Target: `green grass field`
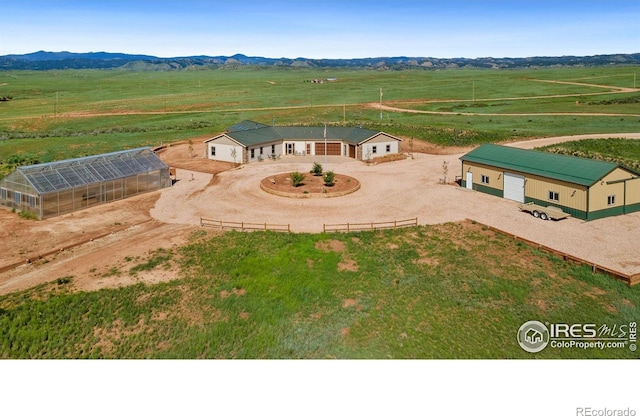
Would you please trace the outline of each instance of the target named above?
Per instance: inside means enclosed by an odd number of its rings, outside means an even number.
[[[86,293],[72,293],[66,288],[74,276],[61,276],[58,281],[26,291],[0,297],[0,358],[17,358],[415,358],[639,358],[627,348],[616,350],[547,349],[534,355],[521,350],[515,339],[519,326],[529,320],[623,325],[639,316],[640,292],[608,277],[593,274],[588,267],[579,267],[471,223],[420,227],[395,231],[332,235],[321,234],[227,233],[210,239],[201,232],[198,240],[180,250],[154,253],[149,260],[138,264],[124,260],[114,273],[138,273],[146,269],[176,265],[181,268],[185,278],[156,285],[143,285]]]
[[[593,139],[570,142],[542,147],[540,150],[562,154],[601,160],[611,161],[635,170],[640,172],[640,140],[628,140],[622,139],[610,138],[608,139]]]
[[[12,99],[0,102],[0,144],[0,164],[17,153],[26,153],[41,161],[78,156],[140,145],[157,144],[216,133],[239,121],[250,119],[270,124],[316,124],[328,123],[366,126],[442,144],[459,144],[460,131],[471,132],[467,144],[516,138],[588,133],[635,132],[640,129],[640,92],[632,90],[620,93],[621,88],[634,88],[635,67],[577,68],[516,70],[491,70],[465,69],[441,71],[409,70],[403,71],[253,68],[230,70],[191,70],[164,72],[141,72],[117,70],[19,71],[0,72],[0,96]],[[382,87],[383,103],[405,109],[442,112],[442,114],[417,114],[383,111],[365,104],[379,102]],[[310,79],[336,77],[337,81],[314,85]]]

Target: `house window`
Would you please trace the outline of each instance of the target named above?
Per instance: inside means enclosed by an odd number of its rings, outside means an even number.
[[[215,146],[211,146],[211,156],[216,156],[216,150]]]
[[[549,191],[549,200],[554,201],[559,201],[559,193],[553,191]]]
[[[486,175],[481,175],[481,182],[484,184],[489,184],[489,177]]]
[[[250,156],[252,159],[255,158],[255,149],[252,148],[250,152]]]
[[[21,202],[21,193],[19,192],[15,192],[14,195],[14,202],[19,205]]]
[[[388,144],[386,146],[386,151],[387,153],[391,152],[391,146],[392,145]]]
[[[377,146],[372,146],[372,153],[375,154],[377,153]]]
[[[263,155],[263,147],[260,147],[260,155]]]
[[[7,190],[4,188],[0,188],[0,199],[7,199]]]
[[[610,205],[615,205],[615,195],[611,195],[607,197],[607,205],[612,206]]]

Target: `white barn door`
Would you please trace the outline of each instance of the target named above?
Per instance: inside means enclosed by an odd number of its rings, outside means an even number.
[[[466,182],[465,184],[467,189],[473,189],[473,175],[471,171],[467,171],[469,172],[466,172]]]
[[[516,201],[524,204],[525,198],[525,176],[517,175],[505,172],[503,175],[504,179],[504,198]]]

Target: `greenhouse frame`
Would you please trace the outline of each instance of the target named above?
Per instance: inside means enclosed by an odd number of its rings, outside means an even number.
[[[21,212],[25,211],[33,214],[40,220],[68,213],[171,186],[172,182],[168,166],[148,147],[134,149],[28,166],[21,166],[0,181],[0,205]]]

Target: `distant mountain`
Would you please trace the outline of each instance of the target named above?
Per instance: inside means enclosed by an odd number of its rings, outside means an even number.
[[[520,68],[564,66],[640,65],[640,53],[632,54],[613,54],[607,55],[512,58],[442,58],[420,57],[388,57],[341,59],[275,58],[251,57],[241,54],[230,56],[197,56],[166,58],[144,55],[134,55],[118,53],[99,52],[83,53],[39,51],[31,54],[0,56],[0,70],[30,70],[123,68],[135,70],[176,70],[197,67],[228,67],[259,66],[327,68],[343,67],[350,68],[393,69],[419,68],[432,69],[459,68]]]

